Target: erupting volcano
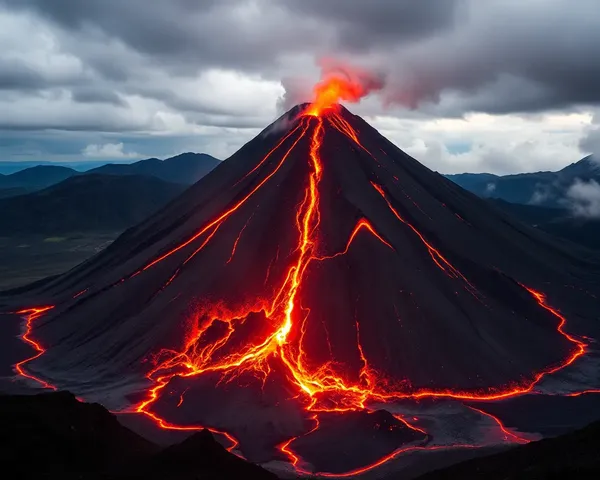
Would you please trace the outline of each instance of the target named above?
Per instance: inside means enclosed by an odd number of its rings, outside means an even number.
[[[50,386],[70,389],[85,398],[105,395],[121,406],[127,403],[121,395],[139,392],[129,409],[148,416],[163,428],[191,430],[204,426],[227,435],[236,451],[256,462],[283,461],[300,471],[334,476],[359,474],[378,467],[405,452],[445,448],[418,418],[401,410],[412,402],[496,400],[534,391],[545,378],[557,374],[587,352],[595,301],[588,291],[597,281],[598,267],[534,231],[515,223],[402,152],[359,117],[337,104],[338,99],[356,101],[366,92],[360,86],[338,75],[318,86],[316,102],[295,107],[159,213],[129,231],[104,252],[66,274],[27,291],[27,298],[47,307],[30,311],[26,340],[34,342],[39,354],[19,365],[20,373]],[[466,416],[491,421],[505,442],[521,442],[527,439],[504,428],[497,418],[473,407]],[[453,446],[470,447],[478,442],[454,439]],[[368,447],[361,443],[360,435],[370,436]]]

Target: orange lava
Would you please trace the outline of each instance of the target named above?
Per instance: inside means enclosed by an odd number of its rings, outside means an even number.
[[[600,394],[600,389],[590,389],[588,390],[580,391],[576,392],[572,392],[567,394],[565,394],[565,396],[572,397],[577,397],[582,395],[591,394]]]
[[[46,350],[41,344],[32,338],[31,335],[34,321],[39,318],[45,313],[55,307],[53,306],[44,306],[35,308],[23,309],[14,313],[25,316],[25,330],[20,338],[26,343],[35,349],[37,353],[33,356],[26,359],[14,365],[14,367],[17,373],[22,376],[38,383],[44,388],[56,390],[56,387],[45,381],[27,372],[24,368],[25,365],[44,354]]]
[[[517,386],[500,388],[496,390],[466,392],[447,390],[409,390],[405,387],[397,387],[372,368],[361,344],[360,333],[360,319],[356,319],[356,357],[361,366],[353,381],[348,379],[347,372],[339,372],[340,365],[332,361],[317,365],[310,361],[304,347],[304,339],[310,314],[301,305],[301,291],[309,266],[315,262],[324,262],[348,253],[358,235],[367,234],[394,251],[392,243],[381,235],[367,219],[360,219],[349,235],[344,250],[325,256],[319,249],[320,199],[319,188],[325,167],[319,153],[328,124],[344,135],[372,156],[366,147],[361,144],[358,132],[333,108],[339,100],[356,101],[366,93],[361,86],[339,76],[331,76],[315,87],[316,100],[298,120],[298,124],[244,178],[261,168],[270,168],[267,160],[289,140],[290,146],[266,175],[243,197],[180,244],[148,263],[133,275],[137,275],[199,240],[200,244],[180,265],[165,286],[171,283],[185,265],[212,240],[221,225],[277,173],[302,138],[310,142],[308,160],[310,168],[302,199],[295,214],[297,242],[292,259],[280,284],[269,297],[256,300],[253,304],[230,310],[222,305],[214,305],[202,312],[203,321],[193,325],[180,351],[168,350],[160,351],[160,360],[147,376],[153,383],[144,401],[134,407],[135,411],[148,416],[161,428],[179,430],[197,430],[207,427],[174,425],[159,417],[151,408],[173,377],[195,377],[212,372],[219,373],[228,381],[247,373],[265,381],[276,362],[299,394],[299,400],[315,422],[313,431],[319,427],[319,413],[369,410],[369,403],[388,402],[398,399],[449,398],[464,400],[496,400],[530,392],[543,377],[569,365],[586,352],[586,344],[563,330],[566,320],[558,311],[547,304],[543,294],[524,286],[541,307],[559,320],[557,331],[575,346],[573,352],[561,363],[536,374],[529,381]],[[372,182],[373,187],[399,222],[417,237],[437,267],[475,296],[479,294],[469,280],[411,224],[400,215],[382,186]],[[261,337],[241,346],[233,341],[237,326],[243,324],[251,314],[261,314],[268,329]],[[399,449],[371,464],[343,474],[320,473],[321,476],[346,477],[357,475],[373,469],[404,453],[423,450],[450,448],[474,448],[473,444],[448,446],[410,446]],[[26,330],[22,338],[36,349],[37,355],[15,365],[18,373],[51,388],[55,387],[23,371],[23,365],[43,354],[45,350],[30,337],[32,322],[52,306],[20,311],[27,315]],[[300,458],[291,448],[296,437],[283,442],[278,448],[301,473],[308,473],[299,466]],[[507,430],[497,418],[474,408],[497,423],[508,441],[522,443],[528,441]],[[236,236],[227,264],[232,261],[250,218]],[[209,428],[213,432],[226,436],[232,444],[230,450],[237,446],[237,441],[227,433]],[[396,416],[405,426],[426,435],[424,430],[412,426],[401,417]],[[177,408],[185,403],[185,390],[178,399]]]
[[[499,419],[493,415],[484,411],[471,406],[467,407],[493,420],[498,426],[503,433],[505,441],[510,441],[523,444],[529,443],[529,440],[523,437],[521,437],[507,429]]]

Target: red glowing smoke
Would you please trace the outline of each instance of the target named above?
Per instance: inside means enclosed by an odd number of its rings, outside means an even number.
[[[340,102],[356,103],[371,93],[382,90],[385,85],[383,75],[341,61],[328,58],[323,58],[318,61],[321,72],[321,79],[310,91],[309,82],[297,78],[293,79],[287,79],[283,81],[286,93],[283,99],[284,108],[310,99],[312,104],[306,115],[318,116],[325,110]]]

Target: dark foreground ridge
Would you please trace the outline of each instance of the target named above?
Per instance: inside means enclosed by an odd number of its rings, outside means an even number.
[[[580,430],[553,438],[545,439],[512,449],[506,452],[478,458],[457,464],[450,467],[423,475],[417,480],[447,480],[451,479],[472,480],[556,480],[567,479],[571,480],[596,479],[600,478],[600,422],[595,422]]]
[[[183,442],[163,449],[144,439],[120,424],[115,417],[100,405],[81,403],[68,391],[30,396],[0,396],[0,462],[3,471],[12,471],[11,478],[30,479],[48,478],[75,479],[161,479],[221,479],[276,480],[276,476],[227,452],[206,429],[193,434]]]
[[[13,471],[13,478],[30,479],[50,478],[92,480],[150,479],[171,480],[213,479],[276,480],[276,476],[229,453],[205,430],[193,434],[181,443],[162,449],[124,427],[103,406],[78,402],[68,391],[30,396],[0,396],[0,460],[4,471]],[[505,452],[474,459],[424,475],[418,480],[443,480],[450,479],[473,480],[502,480],[597,479],[600,474],[600,422],[596,422],[583,429],[567,434],[517,447]]]

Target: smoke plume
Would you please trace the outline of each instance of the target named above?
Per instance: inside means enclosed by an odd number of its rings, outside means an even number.
[[[282,84],[285,90],[284,95],[280,98],[279,107],[286,110],[299,103],[312,102],[318,97],[322,97],[325,91],[330,89],[332,85],[337,86],[332,94],[336,96],[338,101],[345,101],[351,103],[355,103],[372,93],[382,91],[385,86],[385,76],[381,72],[371,71],[366,68],[353,65],[349,63],[327,57],[323,57],[316,61],[321,71],[320,81],[316,83],[305,77],[289,77],[282,80]]]

